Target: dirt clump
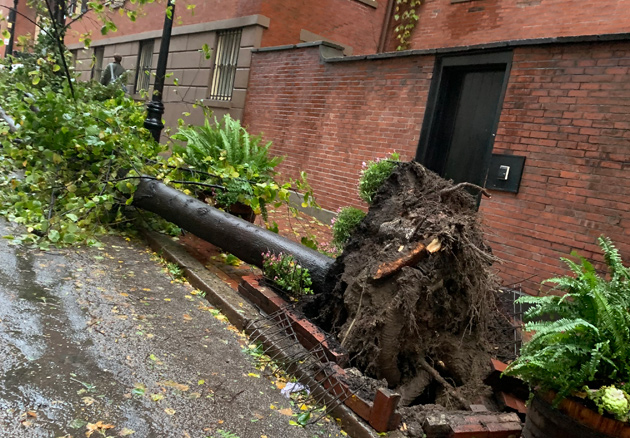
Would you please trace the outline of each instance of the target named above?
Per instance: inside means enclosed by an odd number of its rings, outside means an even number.
[[[371,378],[387,380],[387,385],[401,393],[403,406],[421,403],[438,403],[446,407],[461,408],[469,401],[476,402],[490,390],[481,383],[490,371],[491,348],[486,340],[487,322],[496,310],[495,295],[498,285],[489,268],[495,260],[484,241],[478,216],[476,199],[461,185],[455,185],[414,162],[400,164],[379,191],[367,215],[331,269],[330,280],[334,286],[330,292],[318,295],[307,311],[324,328],[335,334],[350,354],[351,364]]]

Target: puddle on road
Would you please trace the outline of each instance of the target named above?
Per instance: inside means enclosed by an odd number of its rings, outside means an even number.
[[[74,284],[70,273],[57,267],[68,264],[62,255],[45,254],[40,256],[21,249],[18,256],[15,249],[4,244],[0,244],[0,346],[0,370],[3,376],[0,380],[0,430],[4,436],[54,437],[83,434],[82,430],[70,427],[101,420],[107,422],[116,418],[120,427],[126,426],[135,430],[138,436],[148,436],[150,431],[146,421],[132,406],[122,406],[124,386],[117,383],[113,374],[100,368],[90,353],[91,341],[87,334],[86,318],[72,294]],[[24,427],[24,419],[33,424]],[[36,417],[28,416],[27,412],[34,412]]]

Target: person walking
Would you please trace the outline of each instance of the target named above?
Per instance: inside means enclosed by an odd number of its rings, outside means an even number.
[[[117,80],[125,73],[125,69],[121,66],[122,56],[116,53],[114,56],[114,62],[110,63],[104,70],[101,79],[101,84],[106,86]],[[127,91],[125,83],[120,83],[125,92]]]

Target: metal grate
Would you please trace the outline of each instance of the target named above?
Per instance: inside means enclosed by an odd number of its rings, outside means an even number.
[[[523,341],[522,335],[524,322],[523,321],[523,313],[532,306],[528,304],[517,303],[516,300],[523,296],[528,296],[521,289],[520,285],[513,285],[513,287],[505,288],[501,288],[501,292],[498,296],[498,304],[502,312],[510,319],[512,326],[509,335],[505,337],[507,344],[500,346],[506,357],[497,357],[501,360],[506,361],[514,360],[519,354]],[[511,337],[511,341],[506,340]]]
[[[236,72],[242,32],[242,29],[234,29],[232,30],[224,31],[217,33],[217,44],[215,54],[214,68],[211,83],[209,99],[225,101],[231,100]]]
[[[332,411],[361,389],[351,390],[342,383],[343,379],[337,372],[338,366],[329,360],[321,342],[307,351],[300,343],[284,307],[279,310],[249,323],[245,330],[250,333],[250,343],[261,346],[265,358],[260,360],[279,366],[308,390],[308,395],[302,394],[302,401],[311,407],[306,413],[308,418],[304,424],[314,424],[321,418]]]
[[[142,90],[148,90],[150,85],[150,78],[154,47],[154,40],[145,40],[140,42],[140,47],[136,75],[136,79],[134,89],[134,93],[138,93]]]

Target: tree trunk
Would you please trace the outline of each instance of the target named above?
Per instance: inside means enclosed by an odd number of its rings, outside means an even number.
[[[298,263],[309,270],[314,292],[320,292],[326,289],[326,275],[334,260],[307,247],[227,213],[221,211],[160,182],[149,178],[142,178],[134,196],[133,205],[157,214],[182,228],[236,256],[249,264],[262,267],[262,253],[269,251],[275,254],[283,253],[293,255]]]

